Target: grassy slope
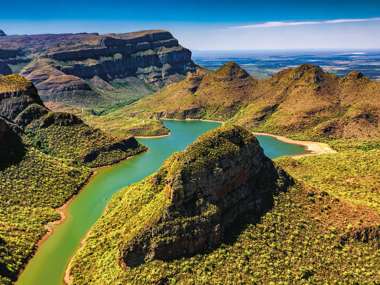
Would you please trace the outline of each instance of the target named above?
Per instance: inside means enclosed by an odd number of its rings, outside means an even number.
[[[248,103],[251,94],[257,82],[235,63],[229,62],[216,71],[208,72],[200,69],[196,73],[188,75],[187,78],[177,83],[172,84],[154,94],[124,108],[125,114],[135,116],[148,116],[153,117],[158,116],[180,118],[226,119],[231,117],[240,108]]]
[[[64,204],[71,196],[77,192],[81,184],[83,184],[90,175],[90,170],[86,168],[69,166],[64,160],[58,160],[42,153],[34,148],[30,148],[21,162],[10,166],[0,171],[0,191],[2,199],[0,201],[0,284],[7,284],[16,277],[18,273],[22,268],[26,260],[30,258],[36,248],[36,243],[46,232],[45,225],[49,222],[56,220],[60,218],[54,209]]]
[[[277,197],[273,210],[267,213],[258,224],[249,224],[240,234],[214,251],[189,258],[165,262],[156,260],[134,268],[121,268],[119,263],[121,246],[136,225],[141,228],[156,213],[150,207],[153,201],[160,201],[151,186],[150,178],[119,193],[113,198],[106,212],[93,228],[84,247],[77,254],[72,263],[73,284],[255,284],[299,284],[372,283],[380,281],[380,251],[377,240],[365,242],[351,238],[346,242],[341,242],[344,236],[372,227],[377,228],[380,224],[379,162],[380,149],[365,150],[359,145],[340,153],[299,159],[281,159],[277,163],[286,169],[296,180],[296,186]]]
[[[132,117],[125,114],[124,108],[118,107],[109,107],[98,110],[84,110],[71,106],[49,102],[47,105],[51,110],[72,113],[79,117],[90,126],[94,128],[97,128],[115,137],[124,138],[131,136],[156,136],[169,134],[169,130],[163,125],[161,121],[154,119],[136,117]]]
[[[380,131],[378,125],[378,120],[380,113],[379,97],[380,91],[380,83],[372,81],[358,73],[352,72],[341,79],[333,74],[326,73],[318,67],[309,65],[303,65],[293,69],[287,69],[276,74],[271,78],[260,81],[254,92],[254,98],[249,105],[241,109],[230,121],[263,132],[268,132],[300,138],[317,140],[339,138],[363,138],[368,139],[380,137]]]
[[[27,136],[33,145],[35,145],[44,152],[52,156],[70,160],[74,164],[79,165],[83,164],[83,157],[92,150],[115,143],[115,139],[107,135],[98,129],[94,129],[84,124],[78,124],[76,125],[66,126],[52,125],[46,128],[34,129],[27,130]],[[94,160],[86,164],[87,166],[94,167],[108,165],[123,160],[144,150],[143,146],[139,146],[136,148],[131,148],[127,151],[117,149],[105,152],[100,155]]]
[[[98,116],[94,115],[86,115],[82,117],[90,126],[98,128],[115,136],[120,138],[124,138],[132,135],[137,136],[156,136],[165,135],[169,134],[169,130],[158,120],[152,119],[146,119],[134,117],[130,117],[126,116],[122,110],[118,110],[107,114]]]
[[[215,72],[208,72],[201,70],[194,74],[190,75],[184,80],[170,85],[155,93],[127,106],[123,107],[114,114],[110,113],[106,116],[100,116],[98,121],[103,125],[109,122],[114,122],[116,117],[123,117],[123,121],[127,122],[131,117],[142,119],[163,117],[174,118],[194,118],[227,120],[254,130],[292,136],[305,139],[340,138],[375,138],[380,136],[379,122],[380,112],[380,84],[365,77],[360,73],[352,72],[343,77],[339,77],[333,74],[326,73],[317,66],[307,64],[294,68],[285,69],[267,79],[257,80],[249,76],[239,67],[233,63],[228,63]],[[116,128],[122,126],[115,124]]]
[[[87,167],[94,167],[114,163],[146,149],[132,140],[128,140],[125,144],[97,129],[91,128],[71,114],[57,113],[51,112],[37,103],[26,107],[19,115],[21,125],[27,125],[23,131],[11,123],[1,119],[0,136],[2,153],[16,153],[8,159],[2,156],[0,163],[0,284],[8,284],[14,281],[25,264],[35,251],[38,241],[46,232],[46,223],[59,219],[59,215],[54,209],[60,207],[77,192],[90,175],[92,171]],[[15,92],[22,94],[33,87],[32,83],[19,75],[0,76],[0,91],[8,96]],[[85,164],[84,155],[100,149],[100,154],[94,159]],[[16,133],[8,126],[13,126],[22,134]],[[35,96],[39,100],[38,95],[34,93],[29,96]],[[24,97],[29,97],[26,92]]]
[[[186,118],[198,118],[224,120],[230,118],[238,109],[247,104],[252,90],[257,81],[247,75],[248,74],[234,63],[229,63],[224,66],[215,72],[210,72],[200,69],[195,74],[189,74],[186,79],[170,85],[155,93],[127,106],[98,115],[88,114],[79,114],[89,125],[94,126],[118,136],[132,135],[149,136],[168,134],[168,130],[163,125],[157,118],[160,117],[166,117],[183,119]]]

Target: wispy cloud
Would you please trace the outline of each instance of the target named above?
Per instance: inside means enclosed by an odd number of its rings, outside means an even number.
[[[315,25],[338,24],[350,23],[371,22],[376,21],[380,21],[380,17],[376,17],[374,18],[367,18],[345,19],[335,19],[331,20],[313,21],[272,21],[254,24],[237,26],[230,27],[233,29],[248,29],[265,28],[288,27],[294,26]]]

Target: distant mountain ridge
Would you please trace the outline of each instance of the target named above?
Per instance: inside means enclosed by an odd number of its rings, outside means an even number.
[[[196,67],[191,58],[191,52],[187,49],[182,47],[174,37],[169,32],[161,30],[149,30],[140,32],[100,35],[96,33],[39,35],[9,36],[0,38],[0,62],[14,68],[34,83],[44,101],[66,102],[82,105],[91,105],[104,102],[120,101],[146,94],[168,83],[180,80],[189,72],[195,71]],[[24,67],[21,71],[20,66]]]
[[[324,71],[319,66],[308,64],[283,70],[266,79],[259,80],[252,77],[235,63],[230,62],[215,71],[209,71],[203,70],[197,73],[189,75],[185,80],[170,85],[155,94],[124,108],[123,112],[128,116],[156,118],[199,119],[207,119],[226,120],[247,127],[252,130],[289,135],[299,135],[310,138],[326,137],[337,138],[368,138],[380,136],[379,120],[380,116],[380,82],[369,79],[359,72],[351,72],[342,78]]]

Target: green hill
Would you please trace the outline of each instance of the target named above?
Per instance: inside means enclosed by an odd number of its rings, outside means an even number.
[[[242,125],[252,130],[312,139],[356,138],[371,139],[379,137],[380,133],[378,121],[380,111],[380,83],[367,78],[360,73],[352,72],[343,77],[324,72],[320,67],[308,64],[283,70],[267,79],[256,80],[250,76],[235,63],[227,63],[218,70],[214,71],[199,70],[180,82],[172,84],[151,96],[146,97],[117,111],[117,115],[113,116],[112,112],[104,116],[97,117],[94,121],[103,125],[109,122],[114,122],[113,117],[122,117],[126,120],[133,118],[142,119],[176,118],[228,120],[236,124]],[[87,121],[92,124],[92,118]]]
[[[54,113],[44,106],[36,90],[31,82],[18,75],[0,76],[0,193],[2,198],[0,202],[0,284],[12,284],[28,260],[33,254],[37,247],[37,243],[46,233],[48,223],[59,219],[60,215],[55,211],[76,194],[93,172],[89,167],[99,166],[113,163],[145,150],[133,137],[124,140],[116,139],[97,129],[91,128],[76,116],[68,113]]]
[[[380,220],[378,204],[378,194],[367,188],[359,194],[356,189],[358,183],[365,185],[376,182],[379,152],[359,153],[354,156],[343,154],[336,156],[307,157],[300,160],[284,159],[277,162],[295,178],[295,183],[279,168],[263,155],[254,137],[240,127],[223,127],[201,137],[184,151],[169,158],[157,173],[115,195],[101,219],[97,222],[70,264],[71,284],[293,284],[348,283],[352,282],[369,283],[378,281],[380,253],[378,249],[378,237]],[[371,167],[361,164],[363,160],[374,162]],[[350,179],[353,184],[341,184],[346,179]],[[316,171],[321,176],[315,177]]]
[[[380,83],[369,79],[356,72],[351,72],[344,77],[340,77],[324,72],[321,68],[311,65],[303,65],[299,67],[282,71],[267,80],[261,80],[254,94],[254,98],[247,107],[240,110],[231,121],[256,130],[261,131],[295,136],[297,135],[313,139],[324,138],[359,138],[366,139],[379,137],[378,117],[380,113],[379,97],[380,93]]]

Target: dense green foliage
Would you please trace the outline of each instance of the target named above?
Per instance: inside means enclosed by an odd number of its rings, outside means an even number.
[[[120,248],[132,233],[134,228],[140,228],[157,215],[156,208],[150,207],[153,198],[158,190],[152,187],[152,178],[148,178],[143,182],[118,193],[110,203],[106,212],[93,228],[84,246],[78,252],[71,264],[71,273],[75,284],[295,284],[377,284],[380,280],[380,251],[377,238],[360,239],[356,236],[367,229],[380,227],[379,190],[380,150],[361,151],[352,149],[341,153],[295,159],[280,159],[277,163],[296,179],[296,186],[275,198],[275,206],[256,225],[254,221],[249,222],[240,233],[233,233],[228,241],[214,251],[168,262],[155,260],[133,268],[121,268],[120,263],[121,255]],[[346,235],[355,237],[347,240]]]
[[[7,284],[14,280],[23,266],[26,260],[31,257],[36,248],[36,242],[45,234],[47,230],[45,226],[49,222],[59,219],[59,215],[54,209],[62,205],[78,191],[80,187],[87,179],[91,172],[88,168],[70,166],[66,161],[50,157],[31,147],[20,162],[9,166],[0,172],[0,191],[1,195],[0,206],[0,284]]]
[[[111,134],[112,135],[117,137],[124,138],[132,135],[137,136],[156,136],[165,135],[169,134],[169,130],[165,127],[161,121],[153,119],[146,119],[134,117],[129,117],[124,114],[122,110],[118,110],[104,115],[85,115],[82,117],[89,125],[100,129]]]
[[[310,187],[320,189],[340,198],[355,204],[366,206],[374,209],[380,213],[380,154],[380,150],[372,150],[367,152],[361,151],[348,151],[330,155],[324,155],[299,159],[290,163],[286,168],[292,176],[306,182]]]
[[[30,128],[26,130],[27,137],[31,143],[33,145],[41,150],[45,153],[53,156],[70,160],[74,164],[79,165],[83,164],[84,157],[92,151],[109,146],[117,142],[117,140],[107,135],[99,129],[94,129],[82,123],[78,124],[70,125],[67,126],[54,124],[47,127],[39,128]],[[90,161],[87,165],[93,167],[107,165],[117,162],[137,153],[142,151],[144,149],[141,145],[135,148],[131,148],[127,151],[118,148],[101,151],[95,160]]]

